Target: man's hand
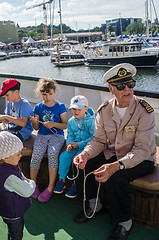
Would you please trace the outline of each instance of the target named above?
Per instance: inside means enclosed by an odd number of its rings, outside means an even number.
[[[74,160],[73,158],[73,162],[77,167],[78,165],[79,169],[84,169],[86,164],[89,157],[88,153],[84,151],[79,154],[80,155],[75,156]]]
[[[117,171],[119,170],[120,165],[118,161],[116,161],[116,162],[108,164],[105,164],[101,166],[101,167],[94,171],[94,173],[93,173],[95,176],[96,181],[101,182],[106,182],[109,178],[110,177]]]

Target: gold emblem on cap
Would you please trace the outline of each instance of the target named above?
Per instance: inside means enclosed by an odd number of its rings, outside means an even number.
[[[119,70],[118,75],[120,77],[126,76],[127,74],[127,70],[122,68],[122,69]]]

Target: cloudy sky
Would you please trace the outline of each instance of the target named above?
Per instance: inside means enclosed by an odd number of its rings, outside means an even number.
[[[95,26],[99,26],[107,20],[121,17],[125,18],[130,17],[141,17],[144,21],[145,17],[145,0],[61,0],[62,18],[62,22],[76,30],[94,28]],[[29,7],[43,2],[43,0],[8,0],[6,1],[0,0],[0,21],[11,20],[20,25],[20,27],[27,26],[33,26],[38,25],[43,22],[43,11],[42,6],[38,7],[34,7],[33,9],[25,10]],[[58,25],[60,23],[59,12],[59,0],[55,0],[54,15],[54,25]],[[159,15],[159,0],[153,0],[156,10],[157,14]],[[49,4],[46,4],[47,8],[47,21],[50,25],[50,19]],[[151,15],[152,19],[156,18],[152,7]],[[46,2],[49,0],[45,0]]]

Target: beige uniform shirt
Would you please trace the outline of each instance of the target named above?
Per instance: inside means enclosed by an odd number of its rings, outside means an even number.
[[[155,123],[154,116],[153,112],[149,113],[146,110],[139,102],[140,99],[135,96],[133,96],[123,118],[122,123],[118,113],[115,106],[115,98],[111,99],[108,104],[99,110],[96,116],[95,133],[91,142],[89,142],[85,148],[85,151],[89,154],[89,158],[93,158],[103,151],[107,160],[114,155],[116,155],[118,160],[122,160],[126,168],[130,168],[135,166],[145,160],[155,161],[156,149],[155,139],[154,132]]]

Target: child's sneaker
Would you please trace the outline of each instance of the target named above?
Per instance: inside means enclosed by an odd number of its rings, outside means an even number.
[[[65,195],[66,197],[71,198],[75,198],[77,195],[76,189],[76,185],[74,184],[72,184],[71,188],[69,190]]]
[[[34,199],[38,198],[38,197],[40,194],[38,187],[36,186],[34,193],[30,196],[34,198],[36,198]]]
[[[54,193],[58,193],[58,194],[62,193],[65,187],[65,182],[61,180],[58,180],[58,181],[54,189]]]

